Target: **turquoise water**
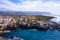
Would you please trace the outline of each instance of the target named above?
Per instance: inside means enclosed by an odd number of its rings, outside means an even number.
[[[8,33],[3,36],[8,37],[14,35],[18,37],[23,38],[25,40],[60,40],[60,32],[56,30],[52,30],[44,31],[32,30],[25,29],[21,29],[10,33]]]

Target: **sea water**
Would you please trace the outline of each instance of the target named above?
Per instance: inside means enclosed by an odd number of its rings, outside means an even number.
[[[7,33],[3,36],[5,37],[9,37],[13,35],[24,39],[25,40],[60,40],[60,31],[55,30],[51,30],[43,31],[38,30],[26,29],[20,29],[13,32]]]

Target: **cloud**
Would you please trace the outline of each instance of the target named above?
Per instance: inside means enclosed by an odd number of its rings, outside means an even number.
[[[9,0],[0,0],[0,10],[3,10],[1,9],[5,10],[18,11],[43,11],[41,12],[45,11],[43,12],[47,11],[45,12],[51,12],[51,13],[56,15],[60,15],[60,10],[59,12],[60,8],[60,1],[58,0],[53,1],[55,0],[48,0],[50,1],[46,0],[45,1],[43,0],[18,0],[21,2],[17,3],[17,4]],[[56,1],[57,1],[57,2],[56,3]]]

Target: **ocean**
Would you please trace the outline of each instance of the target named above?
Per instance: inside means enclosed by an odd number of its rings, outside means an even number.
[[[3,36],[6,37],[7,37],[7,38],[13,35],[21,38],[25,40],[60,40],[60,31],[56,30],[51,30],[43,31],[32,29],[20,29],[13,32],[7,33]]]

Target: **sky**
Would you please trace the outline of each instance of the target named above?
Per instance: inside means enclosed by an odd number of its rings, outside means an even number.
[[[0,0],[0,10],[7,11],[34,11],[45,12],[49,12],[55,15],[60,15],[60,0]]]

